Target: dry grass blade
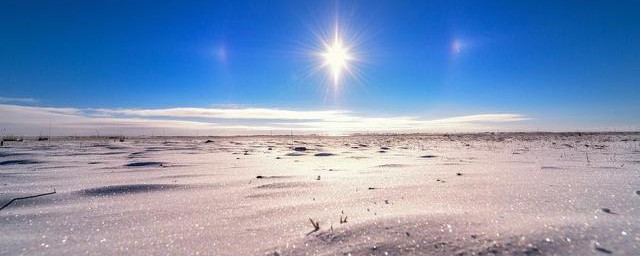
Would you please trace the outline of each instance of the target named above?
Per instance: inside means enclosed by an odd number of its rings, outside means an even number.
[[[7,207],[12,203],[15,201],[29,199],[38,197],[43,196],[55,194],[56,192],[55,187],[53,191],[53,192],[46,193],[29,196],[23,197],[14,198],[12,199],[1,207],[0,206],[0,210],[2,210]]]
[[[309,218],[310,221],[314,229],[310,232],[306,234],[308,235],[317,231],[320,229],[319,221],[314,221],[313,219]]]

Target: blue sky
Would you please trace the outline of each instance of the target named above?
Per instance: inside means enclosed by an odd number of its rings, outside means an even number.
[[[638,129],[640,124],[640,35],[639,1],[574,1],[204,1],[1,1],[0,9],[0,101],[2,113],[43,119],[38,125],[21,123],[18,116],[2,125],[13,132],[29,125],[32,131],[41,131],[42,125],[58,118],[45,115],[29,116],[20,111],[42,111],[47,114],[53,109],[74,109],[64,114],[99,122],[143,119],[154,123],[148,126],[164,130],[158,120],[197,122],[205,130],[216,130],[215,124],[233,127],[262,127],[266,130],[290,128],[302,120],[279,115],[296,113],[275,111],[270,118],[248,118],[255,109],[298,111],[340,111],[337,117],[318,116],[312,120],[330,123],[338,131],[345,113],[351,118],[383,118],[429,122],[450,118],[483,115],[510,115],[464,123],[469,127],[510,130]],[[327,83],[328,69],[320,67],[323,36],[331,35],[336,25],[356,60],[348,64],[357,77],[345,75],[338,86]],[[203,110],[246,109],[240,116],[198,115],[169,111],[176,108]],[[161,114],[148,115],[120,110],[167,110]],[[124,132],[130,125],[114,125],[114,132]],[[366,121],[356,126],[375,130]],[[171,125],[176,130],[192,123]],[[454,131],[467,130],[462,126],[452,126]],[[405,128],[415,123],[398,122]],[[315,126],[308,131],[324,130]]]

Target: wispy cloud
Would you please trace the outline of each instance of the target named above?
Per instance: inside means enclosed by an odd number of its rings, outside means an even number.
[[[1,97],[0,95],[0,103],[36,103],[37,101],[36,99],[32,98],[25,98],[7,97]]]
[[[168,108],[166,109],[94,109],[93,111],[98,114],[147,117],[163,117],[186,118],[230,119],[291,119],[298,120],[321,119],[326,119],[334,117],[340,117],[346,114],[346,111],[329,110],[317,111],[299,111],[275,109],[257,108],[234,109],[230,108],[225,109],[221,108]]]
[[[371,132],[429,132],[474,131],[491,130],[495,129],[495,124],[523,121],[531,119],[519,114],[483,114],[479,115],[460,116],[428,120],[418,117],[388,117],[378,118],[351,116],[347,118],[340,118],[309,122],[301,122],[296,124],[310,130],[317,130],[351,132],[351,133],[364,131]]]
[[[234,109],[218,108],[177,108],[155,109],[88,109],[41,107],[0,104],[0,114],[3,118],[0,122],[1,127],[14,134],[33,135],[43,132],[50,125],[56,129],[56,134],[62,135],[107,133],[132,135],[155,134],[192,135],[197,131],[201,134],[248,134],[283,133],[293,129],[298,132],[337,134],[361,132],[418,132],[447,131],[476,131],[484,129],[494,130],[496,124],[524,121],[530,118],[520,114],[502,113],[459,116],[436,119],[426,119],[415,116],[401,116],[371,117],[344,110],[291,110],[260,108],[238,108]]]

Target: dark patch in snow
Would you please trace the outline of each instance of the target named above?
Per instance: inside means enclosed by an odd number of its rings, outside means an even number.
[[[101,196],[118,195],[139,193],[159,191],[186,187],[182,185],[170,184],[128,184],[126,185],[117,185],[98,187],[89,189],[81,190],[80,193],[84,195],[91,196]]]
[[[9,160],[0,162],[0,166],[13,165],[20,165],[35,164],[42,163],[39,161],[31,160],[25,159],[27,160]]]
[[[164,163],[160,162],[134,162],[124,165],[127,167],[147,167],[152,166],[163,167],[164,165]]]
[[[256,187],[256,188],[261,189],[271,189],[288,188],[292,188],[305,187],[310,186],[306,183],[298,182],[275,182],[277,183],[273,183],[261,185]]]

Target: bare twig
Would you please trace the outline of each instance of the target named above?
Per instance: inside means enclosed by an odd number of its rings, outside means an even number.
[[[317,231],[320,229],[319,221],[314,221],[313,219],[309,218],[309,219],[311,223],[314,228],[314,230],[306,234],[308,235]]]
[[[2,210],[7,207],[12,203],[15,201],[21,200],[34,198],[42,196],[51,195],[56,193],[55,187],[52,192],[40,194],[30,196],[14,198],[12,199],[1,207],[0,206],[0,210]]]
[[[585,151],[586,157],[587,165],[591,165],[590,164],[588,153],[589,152]]]

